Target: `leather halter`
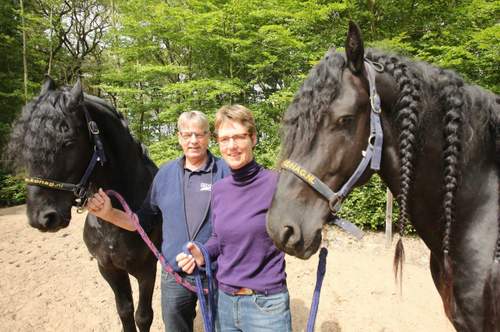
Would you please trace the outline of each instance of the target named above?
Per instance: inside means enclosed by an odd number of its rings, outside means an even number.
[[[382,72],[384,67],[378,63],[373,63],[366,59],[364,64],[366,71],[369,84],[371,109],[370,114],[370,136],[369,136],[366,149],[362,153],[363,157],[355,171],[339,191],[335,192],[330,189],[327,185],[314,175],[306,170],[298,164],[288,159],[282,163],[281,168],[289,171],[312,187],[328,201],[331,212],[335,215],[339,212],[343,201],[350,193],[354,185],[365,171],[369,163],[371,169],[376,171],[380,169],[383,140],[383,134],[380,117],[381,109],[381,102],[375,86],[375,71]]]
[[[37,186],[51,189],[67,191],[73,192],[75,199],[75,205],[79,213],[83,212],[83,208],[89,195],[89,190],[90,184],[89,179],[98,161],[102,167],[106,160],[106,158],[102,142],[99,135],[99,129],[96,123],[92,119],[84,104],[83,108],[89,134],[94,145],[94,151],[90,161],[80,181],[76,184],[63,182],[37,177],[26,177],[25,181],[27,185]]]

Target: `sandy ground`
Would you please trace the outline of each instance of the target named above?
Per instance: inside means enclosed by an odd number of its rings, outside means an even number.
[[[116,311],[112,291],[98,273],[96,262],[89,254],[82,240],[83,216],[73,213],[73,219],[69,227],[57,233],[42,233],[28,226],[25,214],[25,206],[0,209],[0,264],[1,268],[0,289],[0,331],[121,331],[121,326]],[[432,282],[428,267],[428,251],[420,240],[407,238],[405,242],[407,256],[404,268],[403,293],[401,297],[393,279],[392,266],[393,248],[386,249],[383,234],[367,234],[361,242],[357,242],[337,229],[331,229],[329,233],[330,242],[326,276],[324,282],[316,326],[316,331],[364,331],[405,332],[420,331],[445,332],[454,331],[443,312],[441,302]],[[317,254],[307,262],[287,256],[287,270],[294,331],[304,331],[306,323],[316,276]],[[159,284],[157,275],[157,288],[155,292],[153,306],[156,313],[151,331],[163,331],[160,312]],[[198,314],[196,331],[202,331],[202,324]],[[137,293],[137,286],[134,279],[134,292]]]

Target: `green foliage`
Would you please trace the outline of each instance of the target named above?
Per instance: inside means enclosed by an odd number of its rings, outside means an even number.
[[[0,54],[3,54],[0,58],[0,104],[2,108],[0,112],[0,150],[1,152],[7,140],[10,129],[10,124],[21,109],[23,103],[22,66],[22,47],[21,36],[18,24],[19,17],[17,14],[17,9],[12,1],[5,1],[0,3]]]
[[[107,99],[125,115],[134,134],[149,147],[153,159],[159,164],[182,155],[175,136],[177,115],[186,110],[204,111],[212,122],[217,109],[224,104],[238,103],[249,107],[254,113],[257,122],[258,144],[255,150],[256,160],[268,167],[274,167],[279,156],[280,124],[282,116],[311,67],[333,46],[343,47],[348,21],[352,19],[360,25],[367,46],[385,49],[458,71],[467,80],[490,89],[496,93],[500,93],[500,27],[498,23],[500,2],[483,0],[419,2],[407,0],[397,1],[381,0],[377,1],[271,0],[266,1],[212,0],[126,0],[77,2],[57,0],[25,1],[29,98],[37,94],[52,53],[51,73],[60,83],[72,83],[75,72],[82,71],[86,90]],[[11,123],[24,104],[21,31],[18,1],[3,1],[0,6],[0,105],[0,147],[5,144]],[[102,40],[94,50],[82,58],[61,41],[59,33],[67,29],[69,12],[64,14],[65,6],[80,6],[91,2],[101,6],[100,17],[105,25]],[[385,207],[385,189],[378,178],[374,178],[368,185],[354,192],[344,207],[347,218],[356,220],[365,228],[375,229],[382,226]],[[217,154],[219,149],[213,142],[210,149]]]
[[[374,175],[367,184],[362,187],[354,189],[342,206],[342,209],[339,215],[366,230],[382,230],[385,226],[386,194],[387,188],[379,177]],[[397,221],[398,209],[397,204],[394,203],[392,219],[393,224]]]
[[[7,206],[22,204],[25,202],[26,196],[26,187],[22,178],[17,176],[14,176],[0,172],[0,207]]]
[[[177,158],[182,154],[182,150],[179,145],[177,139],[177,135],[172,135],[167,138],[152,144],[148,148],[151,159],[155,162],[156,165],[160,166],[166,162],[173,159]]]

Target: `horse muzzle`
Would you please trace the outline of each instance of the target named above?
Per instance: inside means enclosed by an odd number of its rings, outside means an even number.
[[[40,211],[36,211],[35,213],[28,213],[29,225],[43,232],[56,232],[63,228],[67,227],[69,225],[71,217],[60,213],[56,210],[51,208],[47,208]]]
[[[293,219],[289,217],[295,214],[280,215],[273,212],[268,215],[267,226],[268,233],[276,246],[281,250],[293,256],[303,259],[307,259],[315,253],[319,249],[321,242],[321,225],[316,226],[312,223],[305,221],[300,222],[295,219],[300,215],[296,214]]]

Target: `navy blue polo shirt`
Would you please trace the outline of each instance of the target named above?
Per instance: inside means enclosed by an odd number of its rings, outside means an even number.
[[[196,170],[192,171],[184,167],[184,176],[183,180],[184,184],[184,206],[189,237],[190,240],[194,239],[202,224],[210,205],[212,184],[212,172],[214,160],[210,155],[204,166]]]

